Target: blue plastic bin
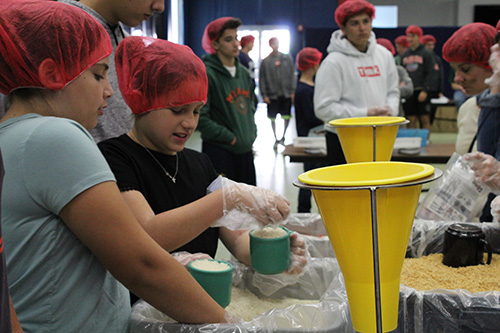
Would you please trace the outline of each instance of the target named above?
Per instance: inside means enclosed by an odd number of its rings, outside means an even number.
[[[421,147],[425,147],[429,133],[429,130],[425,129],[416,129],[400,128],[397,133],[397,137],[420,137],[422,138],[421,143]]]

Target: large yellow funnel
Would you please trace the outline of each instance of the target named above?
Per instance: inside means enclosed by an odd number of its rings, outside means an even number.
[[[354,330],[361,332],[385,332],[394,330],[397,326],[400,277],[401,270],[421,189],[423,183],[436,179],[433,166],[422,164],[398,162],[367,162],[340,165],[312,170],[299,176],[296,186],[311,189],[317,204],[344,277]]]
[[[394,117],[373,116],[369,117],[349,118],[333,120],[328,125],[335,127],[345,156],[348,163],[376,161],[388,161],[391,159],[393,147],[395,142],[399,126],[409,122],[403,117]]]

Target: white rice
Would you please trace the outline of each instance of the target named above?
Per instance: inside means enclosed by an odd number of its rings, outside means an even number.
[[[260,298],[247,289],[241,289],[234,286],[232,289],[231,304],[225,309],[230,313],[246,321],[249,321],[266,312],[272,309],[283,309],[296,304],[317,304],[320,300],[301,300],[293,298],[272,299],[270,298]]]
[[[230,313],[248,322],[272,309],[284,309],[294,305],[309,304],[318,304],[320,300],[304,300],[292,298],[270,299],[272,298],[260,298],[247,289],[243,289],[232,286],[231,303],[225,309]],[[177,322],[164,314],[161,313],[158,319],[168,323],[177,323]],[[283,327],[293,328],[293,322],[290,322],[281,320],[280,323]]]
[[[224,271],[229,269],[231,267],[226,263],[220,262],[212,260],[206,259],[201,259],[192,262],[191,265],[194,268],[205,271]]]
[[[282,228],[278,227],[278,228],[266,226],[262,229],[258,230],[254,230],[252,233],[253,236],[260,238],[267,238],[269,239],[274,238],[278,238],[286,235],[288,233]]]

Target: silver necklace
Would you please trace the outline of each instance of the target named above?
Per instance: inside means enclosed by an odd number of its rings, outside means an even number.
[[[130,132],[129,131],[129,136],[133,138],[138,144],[146,150],[146,151],[154,160],[160,167],[164,172],[166,176],[167,176],[171,179],[173,183],[176,183],[176,177],[178,173],[178,154],[175,154],[176,158],[176,169],[174,174],[172,177],[170,174],[163,166],[155,157],[149,150],[148,148],[147,148],[139,142],[139,140]]]

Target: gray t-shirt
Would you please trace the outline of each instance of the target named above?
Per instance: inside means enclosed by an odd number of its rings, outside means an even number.
[[[88,13],[98,20],[104,27],[110,37],[113,48],[113,52],[109,57],[109,63],[108,78],[114,91],[114,95],[107,99],[108,106],[104,111],[104,115],[99,117],[97,126],[93,129],[90,132],[97,143],[106,139],[116,137],[128,132],[132,126],[132,112],[124,100],[119,89],[114,57],[116,48],[120,42],[127,34],[118,23],[118,25],[107,22],[101,15],[92,9],[77,1],[67,0],[57,0],[60,2],[70,4],[80,8]]]
[[[0,140],[5,170],[2,198],[2,224],[10,293],[19,319],[25,331],[36,332],[126,332],[130,310],[129,291],[111,275],[98,259],[76,236],[59,217],[60,210],[80,193],[93,186],[106,181],[116,181],[113,174],[89,133],[76,122],[67,119],[28,114],[20,117],[10,119],[0,124]]]

